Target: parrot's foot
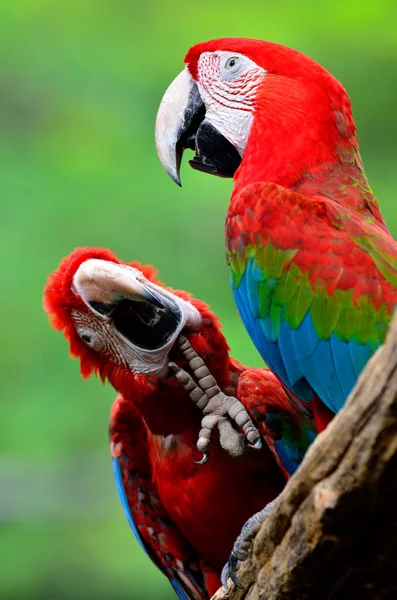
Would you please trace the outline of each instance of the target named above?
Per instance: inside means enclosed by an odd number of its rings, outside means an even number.
[[[178,380],[189,393],[190,397],[204,414],[197,444],[198,450],[203,453],[203,459],[197,464],[203,464],[208,461],[211,435],[216,425],[219,431],[221,445],[232,457],[237,458],[244,456],[247,450],[247,445],[256,449],[260,449],[262,445],[259,433],[241,402],[232,396],[228,396],[220,389],[203,360],[192,347],[190,343],[184,336],[180,335],[178,339],[178,344],[192,371],[196,380],[186,371],[174,363],[169,363],[169,367],[173,369]],[[242,429],[244,435],[240,434],[233,428],[232,422]]]
[[[229,576],[237,588],[244,589],[237,577],[237,572],[241,562],[247,558],[252,546],[252,543],[263,522],[265,521],[272,511],[278,498],[278,497],[269,503],[260,511],[252,516],[243,526],[240,534],[235,541],[232,552],[222,571],[221,576],[222,585],[227,589]]]

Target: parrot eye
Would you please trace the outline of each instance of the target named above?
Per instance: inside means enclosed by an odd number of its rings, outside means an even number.
[[[231,56],[226,53],[221,63],[220,73],[221,77],[227,81],[233,81],[244,73],[251,68],[251,61],[247,60],[244,56],[233,55]]]
[[[81,340],[89,347],[96,351],[100,351],[103,347],[103,342],[99,335],[86,328],[79,328],[77,332]]]
[[[225,64],[225,69],[229,71],[230,72],[234,72],[238,69],[239,61],[239,57],[235,56],[233,56],[228,59]]]

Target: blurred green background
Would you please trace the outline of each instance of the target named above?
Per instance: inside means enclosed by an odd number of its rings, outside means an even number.
[[[321,62],[345,84],[352,101],[366,171],[392,231],[397,234],[396,186],[397,182],[397,10],[395,0],[372,2],[338,1],[321,3],[316,0],[239,2],[180,2],[109,0],[2,0],[0,7],[0,181],[2,205],[1,240],[3,245],[2,292],[2,415],[0,449],[0,597],[12,599],[81,598],[173,598],[171,588],[139,548],[125,520],[117,498],[108,454],[107,422],[114,391],[96,380],[82,381],[77,361],[69,361],[66,341],[50,329],[40,303],[46,276],[75,246],[98,245],[111,248],[123,259],[154,263],[166,284],[187,289],[209,302],[222,319],[234,355],[249,364],[261,364],[238,319],[229,288],[223,248],[223,222],[232,183],[203,175],[183,166],[183,189],[178,189],[164,173],[156,156],[153,133],[156,111],[165,88],[182,69],[184,54],[193,43],[221,36],[245,36],[272,40],[296,47]]]

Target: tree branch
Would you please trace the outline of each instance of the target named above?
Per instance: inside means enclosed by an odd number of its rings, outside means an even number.
[[[239,578],[245,590],[238,590],[232,584],[228,593],[222,588],[213,596],[214,600],[321,600],[397,600],[397,314],[391,324],[385,345],[376,352],[361,375],[345,406],[321,435],[313,443],[299,469],[287,484],[275,508],[256,536],[253,551],[239,570]]]

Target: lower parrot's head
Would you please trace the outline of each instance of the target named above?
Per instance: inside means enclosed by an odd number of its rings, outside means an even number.
[[[156,120],[156,144],[159,157],[166,171],[175,182],[180,184],[180,165],[184,150],[190,148],[196,153],[190,163],[193,168],[215,175],[233,177],[240,165],[242,170],[248,152],[257,172],[264,165],[267,169],[267,182],[282,168],[306,170],[321,160],[332,159],[341,138],[349,140],[355,133],[349,99],[342,85],[325,69],[309,57],[293,49],[267,41],[239,38],[222,38],[198,44],[190,49],[185,58],[185,68],[169,87],[161,103]]]
[[[200,338],[207,349],[216,343],[227,354],[227,345],[215,318],[204,303],[194,300],[185,292],[174,292],[165,288],[156,278],[155,268],[137,263],[122,264],[111,251],[95,248],[80,248],[61,261],[56,271],[50,276],[44,292],[44,306],[55,329],[63,330],[70,345],[71,354],[80,358],[82,375],[87,377],[93,372],[99,373],[102,379],[108,379],[116,390],[125,395],[136,386],[137,381],[161,380],[169,375],[168,361],[178,336],[183,330],[185,335]],[[207,326],[210,321],[214,327]]]

